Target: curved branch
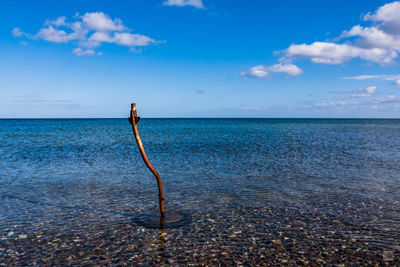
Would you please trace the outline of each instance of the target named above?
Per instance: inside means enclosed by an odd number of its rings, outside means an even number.
[[[165,217],[164,201],[163,190],[162,181],[160,176],[154,167],[152,166],[147,157],[142,143],[138,132],[137,125],[139,123],[140,119],[141,118],[137,116],[136,104],[132,102],[131,107],[131,111],[130,118],[128,119],[132,126],[132,129],[139,149],[142,157],[146,165],[153,174],[157,180],[159,195],[158,193],[159,199],[159,206],[161,218]]]

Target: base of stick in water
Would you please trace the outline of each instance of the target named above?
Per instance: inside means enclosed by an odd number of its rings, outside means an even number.
[[[179,211],[175,212],[169,210],[165,218],[161,218],[153,213],[149,212],[147,213],[143,213],[139,214],[133,218],[133,222],[144,227],[154,229],[171,229],[183,227],[191,223],[192,222],[192,218],[191,214],[184,211]]]
[[[130,118],[128,119],[132,126],[132,129],[139,149],[142,157],[146,165],[153,174],[157,180],[159,195],[158,193],[159,199],[159,207],[161,219],[159,223],[164,222],[165,214],[164,201],[163,190],[162,181],[160,176],[154,167],[152,166],[147,157],[142,143],[138,132],[137,125],[139,123],[140,119],[141,118],[137,116],[136,104],[132,103],[131,105],[131,109]]]

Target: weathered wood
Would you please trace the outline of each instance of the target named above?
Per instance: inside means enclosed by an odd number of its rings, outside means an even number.
[[[152,166],[147,157],[142,143],[138,132],[137,125],[139,123],[140,119],[141,118],[137,116],[136,104],[132,102],[131,107],[131,111],[130,118],[128,119],[132,126],[133,132],[139,149],[142,157],[146,165],[156,178],[157,180],[159,195],[158,193],[159,199],[159,204],[160,214],[162,219],[165,218],[164,200],[163,191],[162,181],[160,176],[154,167]]]

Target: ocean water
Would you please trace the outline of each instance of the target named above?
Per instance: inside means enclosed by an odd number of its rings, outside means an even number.
[[[169,229],[155,229],[135,220],[143,214],[158,214],[157,182],[143,163],[127,119],[59,119],[54,120],[0,120],[0,265],[116,264],[121,263],[132,265],[232,265],[305,264],[316,265],[354,263],[369,265],[373,263],[392,265],[400,264],[400,120],[294,119],[142,119],[138,126],[140,135],[150,161],[163,178],[166,213],[183,212],[191,217],[181,227]]]

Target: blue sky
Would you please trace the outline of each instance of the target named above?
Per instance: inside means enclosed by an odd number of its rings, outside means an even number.
[[[262,1],[159,0],[137,1],[53,1],[31,1],[5,0],[0,3],[1,22],[0,28],[0,118],[127,117],[131,102],[136,102],[141,116],[148,117],[400,117],[400,1]]]

